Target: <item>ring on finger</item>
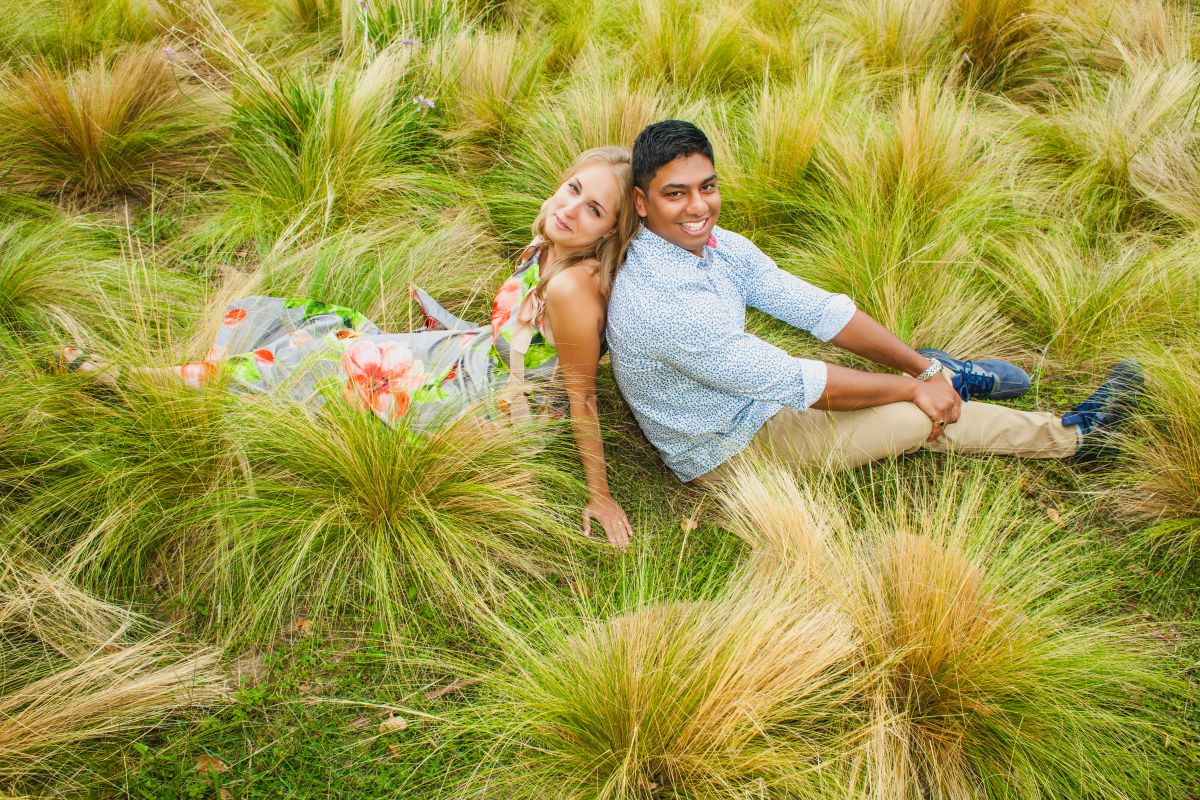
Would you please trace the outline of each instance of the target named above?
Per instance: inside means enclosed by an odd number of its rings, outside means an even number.
[[[940,427],[944,427],[946,425],[946,421],[943,419],[939,419],[934,422],[935,425],[940,428]]]

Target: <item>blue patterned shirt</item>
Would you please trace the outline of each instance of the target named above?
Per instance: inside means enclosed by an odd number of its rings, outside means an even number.
[[[744,331],[747,304],[827,341],[838,334],[855,313],[855,304],[845,295],[832,295],[782,270],[746,238],[718,227],[698,257],[643,228],[630,245],[625,265],[617,275],[608,308],[607,335],[616,382],[646,435],[681,481],[687,482],[708,472],[744,449],[763,424],[785,405],[804,411],[822,395],[827,379],[827,366],[821,361],[797,358]]]

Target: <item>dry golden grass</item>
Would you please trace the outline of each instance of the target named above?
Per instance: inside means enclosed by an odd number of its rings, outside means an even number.
[[[817,473],[805,475],[805,485],[782,468],[744,462],[728,478],[719,495],[731,530],[751,545],[750,572],[773,584],[784,579],[828,599],[854,622],[866,687],[860,699],[865,721],[847,755],[860,795],[885,800],[956,800],[1010,793],[1023,797],[1072,796],[1094,790],[1114,796],[1151,796],[1141,778],[1170,757],[1158,737],[1176,735],[1169,710],[1149,717],[1142,701],[1129,697],[1134,684],[1147,693],[1182,691],[1173,681],[1170,652],[1139,622],[1097,618],[1090,594],[1100,589],[1100,579],[1072,570],[1071,543],[1053,539],[1050,523],[1021,516],[1020,483],[1013,483],[1008,469],[950,464],[923,481],[904,480],[888,469],[840,479]],[[1129,683],[1113,683],[1114,670],[1123,673]]]
[[[86,771],[86,754],[121,736],[145,730],[176,714],[225,702],[228,697],[217,651],[180,645],[165,631],[155,631],[147,620],[86,594],[27,551],[16,557],[12,547],[6,549],[0,571],[0,791],[20,792],[36,785],[43,791],[76,791],[79,771]]]
[[[479,710],[498,737],[500,762],[477,778],[469,796],[540,798],[648,798],[670,792],[691,797],[727,797],[769,790],[784,796],[837,796],[848,787],[830,757],[840,744],[847,708],[860,685],[846,678],[858,645],[846,618],[789,581],[746,580],[737,575],[719,595],[705,600],[654,602],[569,630],[548,628],[530,638],[508,630],[505,657],[486,681],[489,697]]]

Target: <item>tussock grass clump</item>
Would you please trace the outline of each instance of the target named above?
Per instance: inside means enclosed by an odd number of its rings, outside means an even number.
[[[45,341],[66,327],[90,327],[101,323],[103,314],[96,306],[95,294],[114,283],[113,249],[92,233],[70,224],[51,221],[16,221],[0,226],[0,326],[8,335],[27,341]]]
[[[5,548],[0,564],[0,756],[0,791],[18,796],[31,792],[55,796],[81,791],[95,779],[94,769],[112,759],[112,746],[190,710],[216,705],[228,699],[217,651],[182,645],[141,617],[87,595],[31,553]]]
[[[1191,130],[1161,136],[1133,156],[1129,163],[1129,179],[1132,187],[1155,206],[1191,231],[1200,230],[1200,137]]]
[[[415,603],[432,602],[469,611],[487,597],[512,589],[517,578],[561,572],[576,541],[568,524],[544,504],[543,490],[573,486],[558,458],[543,443],[544,430],[480,423],[472,414],[457,420],[426,420],[419,432],[403,424],[393,429],[341,401],[341,384],[329,387],[331,397],[321,411],[278,397],[232,394],[216,386],[202,392],[120,365],[120,389],[97,391],[115,398],[63,405],[38,434],[47,447],[68,449],[75,456],[68,467],[38,481],[47,465],[27,461],[13,466],[11,480],[18,487],[29,481],[31,494],[7,523],[7,533],[56,555],[65,573],[106,595],[151,601],[173,597],[168,610],[198,613],[198,623],[218,633],[258,640],[269,639],[298,616],[336,620],[347,614],[374,616],[392,633],[399,631]]]
[[[450,309],[464,311],[470,319],[486,320],[493,290],[505,276],[498,274],[512,266],[498,257],[494,241],[475,212],[464,210],[422,227],[403,224],[385,230],[347,231],[306,247],[288,248],[266,259],[261,270],[261,293],[279,296],[313,297],[359,310],[387,331],[414,330],[425,323],[417,307],[411,302],[410,285],[420,286]],[[488,309],[478,308],[473,315],[468,309],[486,302]]]
[[[546,619],[528,635],[500,627],[503,652],[483,683],[482,696],[470,714],[476,725],[496,737],[491,761],[474,777],[466,796],[538,798],[647,798],[666,795],[703,798],[754,796],[762,792],[785,797],[844,796],[847,788],[829,762],[841,742],[846,715],[857,684],[847,676],[858,644],[846,617],[785,582],[749,581],[736,574],[726,588],[691,599],[663,599],[648,591],[625,607],[606,611],[585,604],[569,622]]]
[[[12,526],[26,539],[58,555],[68,575],[105,596],[140,600],[173,591],[186,594],[192,572],[210,549],[211,529],[220,522],[220,510],[237,470],[236,456],[230,447],[222,414],[232,399],[219,392],[194,392],[178,383],[137,375],[123,360],[115,367],[122,371],[118,389],[93,386],[95,398],[79,391],[97,379],[83,374],[55,388],[60,392],[73,392],[77,403],[70,413],[60,413],[46,423],[44,434],[63,447],[83,452],[69,473],[50,483],[13,518]]]
[[[1200,275],[1194,254],[1187,246],[1155,250],[1146,239],[1098,240],[1083,224],[1066,222],[1058,232],[1016,244],[1006,256],[996,261],[990,270],[1003,294],[1003,308],[1015,322],[1031,348],[1041,351],[1045,359],[1056,366],[1079,370],[1095,360],[1141,351],[1140,342],[1147,338],[1170,341],[1200,322],[1195,298],[1200,286]]]
[[[333,399],[318,412],[294,404],[279,408],[273,398],[245,398],[233,410],[232,426],[246,478],[225,510],[209,577],[215,599],[213,622],[229,630],[268,634],[300,613],[315,618],[331,611],[361,611],[380,619],[390,633],[399,630],[413,601],[431,600],[446,608],[472,609],[485,597],[512,589],[515,575],[545,575],[562,571],[573,542],[569,527],[544,503],[543,488],[569,484],[552,453],[539,446],[539,429],[493,425],[470,416],[436,422],[418,432],[401,423],[394,429]]]
[[[1054,16],[1053,27],[1077,65],[1113,73],[1123,72],[1131,59],[1160,59],[1170,64],[1193,56],[1194,14],[1185,7],[1160,0],[1088,0],[1081,2],[1053,2],[1048,10]]]
[[[1111,476],[1110,494],[1119,513],[1147,522],[1150,541],[1171,553],[1192,556],[1200,542],[1200,385],[1195,378],[1200,364],[1200,355],[1194,343],[1185,343],[1146,359],[1148,396],[1122,440],[1126,464]]]
[[[0,116],[6,121],[0,130],[0,166],[13,186],[25,190],[93,202],[125,194],[145,195],[157,181],[173,181],[195,173],[204,166],[207,146],[213,127],[211,114],[196,97],[183,93],[161,48],[147,45],[111,59],[99,55],[87,66],[63,71],[44,61],[31,61],[0,85]]]
[[[1064,191],[1070,202],[1089,209],[1108,226],[1128,222],[1144,201],[1136,188],[1131,170],[1142,173],[1137,184],[1154,186],[1155,181],[1147,181],[1147,163],[1134,167],[1135,157],[1161,146],[1158,140],[1192,129],[1197,118],[1196,94],[1200,85],[1200,68],[1192,61],[1165,62],[1159,59],[1131,59],[1123,72],[1094,79],[1085,73],[1077,75],[1077,89],[1052,105],[1047,114],[1026,111],[1024,124],[1041,154],[1065,166]]]
[[[813,181],[806,182],[818,147],[835,118],[835,110],[840,103],[853,102],[855,89],[861,88],[842,59],[826,51],[817,51],[792,80],[784,81],[767,78],[755,92],[747,94],[745,106],[736,117],[736,131],[731,138],[735,164],[720,163],[723,197],[737,208],[739,218],[760,234],[794,240],[796,226],[805,224],[813,191]]]
[[[503,144],[508,136],[520,129],[529,110],[529,101],[545,78],[547,63],[552,44],[536,27],[526,27],[474,32],[443,40],[430,57],[442,88],[441,101],[446,110],[449,140],[463,147],[467,158],[486,157]]]
[[[846,752],[864,795],[892,798],[927,797],[1170,796],[1183,778],[1170,742],[1182,733],[1171,706],[1188,696],[1170,651],[1151,626],[1105,613],[1095,605],[1107,579],[1087,571],[1075,540],[1055,536],[1050,524],[1023,513],[1019,485],[1007,471],[985,464],[966,467],[958,463],[916,483],[896,477],[801,484],[782,468],[741,469],[722,495],[735,533],[751,543],[758,572],[773,581],[781,574],[820,588],[854,623],[870,687],[861,698],[868,721],[857,744]]]
[[[134,0],[30,0],[30,2],[6,3],[0,22],[0,61],[18,61],[23,58],[38,57],[60,66],[87,60],[107,50],[127,44],[148,42],[163,32],[165,19],[160,8]]]
[[[231,147],[241,163],[226,176],[235,208],[219,219],[213,228],[232,243],[246,238],[272,241],[283,235],[299,240],[386,213],[403,214],[454,196],[456,186],[433,168],[439,112],[424,101],[430,89],[413,70],[413,56],[403,44],[387,48],[364,67],[353,57],[332,65],[324,77],[295,72],[273,75],[227,41],[226,46],[236,48],[227,57],[239,65],[233,97]]]
[[[863,64],[870,73],[885,76],[890,74],[912,75],[926,65],[938,48],[949,11],[948,0],[929,2],[923,0],[852,0],[831,10],[821,24],[833,48],[846,54],[851,61]]]
[[[747,4],[726,0],[706,4],[695,0],[624,0],[606,7],[605,14],[612,22],[614,32],[627,51],[627,64],[639,77],[656,80],[660,79],[682,90],[726,90],[744,84],[761,70],[761,55],[755,44],[751,17],[746,11]]]
[[[782,260],[785,265],[827,289],[851,295],[861,307],[906,341],[968,354],[1014,354],[1014,340],[994,298],[982,291],[983,263],[997,243],[1009,237],[1022,219],[1000,152],[987,136],[988,122],[968,100],[929,78],[902,91],[883,117],[871,113],[866,105],[858,105],[829,137],[812,166],[814,185],[806,201],[805,222],[797,227],[800,251]]]

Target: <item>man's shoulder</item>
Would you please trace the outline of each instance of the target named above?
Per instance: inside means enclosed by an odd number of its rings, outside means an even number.
[[[714,225],[713,236],[716,241],[716,248],[718,252],[723,252],[727,255],[735,257],[742,257],[757,254],[762,252],[752,241],[743,235]]]

